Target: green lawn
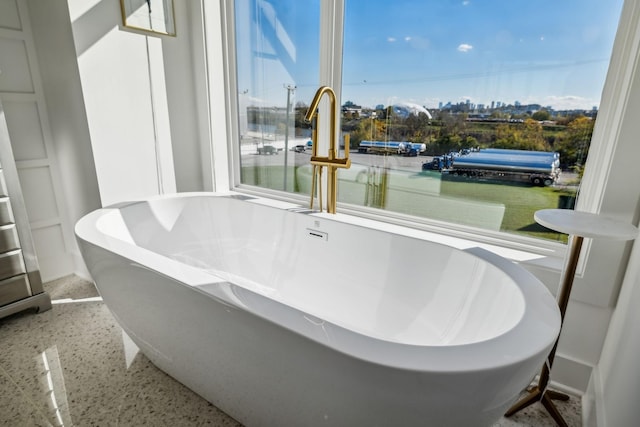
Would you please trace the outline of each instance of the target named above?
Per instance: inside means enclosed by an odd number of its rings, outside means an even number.
[[[398,212],[468,225],[500,230],[506,232],[524,234],[539,238],[566,241],[566,236],[548,230],[536,223],[533,218],[534,212],[540,209],[564,207],[565,201],[560,199],[573,194],[571,190],[552,187],[534,187],[529,185],[471,180],[453,177],[443,178],[438,172],[415,173],[392,171],[388,177],[382,198],[385,206],[377,206],[371,203],[372,195],[381,189],[371,185],[367,188],[366,179],[367,170],[358,174],[357,170],[339,171],[339,201],[347,203],[384,208]],[[283,166],[261,166],[242,168],[242,179],[243,183],[282,191],[284,184]],[[287,190],[308,194],[310,187],[310,174],[308,169],[289,168]]]
[[[505,213],[501,227],[502,231],[528,234],[539,238],[566,241],[566,235],[560,235],[541,226],[535,222],[533,216],[536,210],[562,207],[567,202],[559,200],[561,196],[572,196],[576,192],[552,187],[536,187],[528,185],[521,185],[502,182],[485,182],[457,180],[450,180],[443,180],[442,187],[442,193],[452,197],[466,198],[490,202],[503,203],[505,207]]]

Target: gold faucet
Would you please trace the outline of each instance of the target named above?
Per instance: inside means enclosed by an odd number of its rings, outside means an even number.
[[[314,117],[317,116],[317,111],[321,98],[325,93],[329,96],[331,120],[330,121],[330,134],[328,155],[324,157],[317,154],[317,131],[319,119],[316,119],[316,126],[312,133],[312,154],[310,162],[313,166],[312,171],[312,183],[310,209],[313,209],[316,182],[319,181],[319,200],[320,210],[322,210],[322,191],[321,187],[322,167],[328,167],[327,210],[328,213],[335,214],[337,201],[337,169],[342,168],[348,169],[351,164],[349,157],[349,134],[345,135],[345,157],[339,159],[336,144],[337,104],[335,91],[327,86],[322,86],[317,90],[304,119],[306,123],[311,123]]]

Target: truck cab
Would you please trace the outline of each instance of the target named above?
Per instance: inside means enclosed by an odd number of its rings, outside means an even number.
[[[429,170],[442,171],[442,170],[445,166],[445,160],[443,156],[434,156],[432,160],[429,162],[424,162],[422,165],[422,170],[424,171]]]

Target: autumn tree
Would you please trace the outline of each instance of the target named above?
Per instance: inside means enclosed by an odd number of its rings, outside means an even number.
[[[526,150],[541,151],[550,151],[549,145],[543,135],[542,125],[535,120],[528,118],[523,123],[513,124],[501,124],[495,127],[495,141],[491,146],[498,148]]]
[[[536,120],[529,118],[524,120],[522,134],[523,139],[519,149],[535,151],[550,151],[550,147],[544,137],[542,125]]]
[[[428,140],[430,133],[429,118],[425,113],[420,113],[416,115],[412,114],[406,118],[404,122],[406,126],[406,133],[404,139],[413,142],[424,142]]]
[[[369,121],[367,120],[360,120],[356,126],[355,129],[351,130],[350,135],[350,147],[354,148],[358,147],[361,141],[365,140],[369,140],[372,133],[370,126],[367,126]]]
[[[297,133],[298,129],[310,129],[311,125],[305,122],[304,119],[308,109],[308,105],[302,101],[298,101],[295,105],[294,125]]]
[[[550,119],[550,113],[546,110],[542,110],[536,111],[536,112],[532,114],[532,119],[536,120],[537,121],[545,121]]]
[[[554,150],[559,152],[562,164],[568,167],[583,166],[587,157],[594,125],[594,121],[588,117],[580,116],[569,122],[565,131],[559,135],[554,144]]]
[[[462,133],[466,128],[465,116],[458,114],[443,114],[441,117],[442,126],[442,130],[443,134],[458,135]]]
[[[495,140],[491,147],[497,148],[514,149],[519,142],[521,138],[520,133],[516,127],[512,125],[506,124],[501,124],[495,127]]]

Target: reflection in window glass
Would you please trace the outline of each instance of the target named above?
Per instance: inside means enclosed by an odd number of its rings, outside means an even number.
[[[545,208],[572,208],[588,150],[622,4],[621,0],[611,2],[577,1],[550,2],[402,0],[392,2],[372,0],[365,3],[346,0],[342,99],[343,113],[342,130],[351,134],[352,171],[340,181],[339,200],[474,227],[555,238],[533,222],[533,212]]]
[[[298,186],[295,177],[296,166],[309,161],[308,143],[311,133],[309,127],[301,122],[306,110],[300,100],[311,100],[319,82],[319,0],[302,1],[296,0],[241,0],[235,2],[237,72],[239,108],[241,183],[277,190],[298,191]]]
[[[341,130],[350,136],[351,169],[339,171],[339,202],[477,228],[555,239],[559,236],[533,223],[533,213],[540,208],[573,208],[590,144],[623,0],[605,2],[568,0],[531,2],[459,0],[371,0],[364,2],[345,0],[344,33],[343,57],[332,65],[342,69],[341,100]],[[243,0],[235,2],[241,162],[241,183],[302,194],[309,191],[310,128],[301,121],[319,83],[319,26],[320,0]]]

